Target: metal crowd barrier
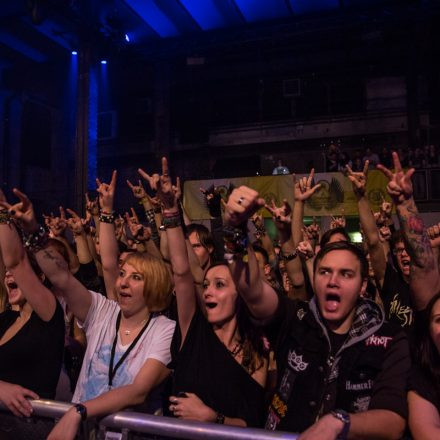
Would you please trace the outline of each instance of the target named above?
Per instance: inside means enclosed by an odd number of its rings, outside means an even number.
[[[176,419],[169,417],[157,416],[127,411],[122,411],[110,415],[98,421],[99,429],[96,439],[117,438],[112,436],[104,436],[107,429],[111,431],[116,430],[122,432],[118,438],[122,440],[130,439],[130,434],[148,434],[152,436],[159,436],[166,439],[219,440],[271,440],[275,439],[282,440],[297,440],[298,435],[284,432],[274,432],[261,429],[236,427]],[[49,400],[30,400],[33,410],[32,418],[60,419],[72,405],[68,403]],[[86,440],[89,435],[87,423],[82,425],[79,435],[79,439]],[[7,411],[5,407],[0,403],[0,409]],[[23,419],[15,418],[21,421]]]

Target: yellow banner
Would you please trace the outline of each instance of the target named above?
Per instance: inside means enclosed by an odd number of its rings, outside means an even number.
[[[255,190],[269,203],[273,199],[277,205],[281,205],[283,199],[287,199],[290,205],[293,206],[293,181],[291,175],[281,175],[279,176],[264,176],[228,179],[222,179],[187,181],[184,186],[184,207],[189,216],[192,220],[210,219],[210,217],[200,188],[206,189],[213,185],[219,188],[223,197],[226,201],[230,185],[238,186],[245,185]],[[315,183],[321,183],[321,188],[306,202],[305,211],[305,216],[354,215],[358,215],[357,201],[353,192],[351,182],[341,173],[315,173]],[[383,198],[391,201],[386,191],[387,178],[379,171],[372,170],[368,173],[367,196],[373,211],[378,211]],[[265,209],[263,213],[267,217],[271,216]],[[296,175],[298,179],[307,175]]]

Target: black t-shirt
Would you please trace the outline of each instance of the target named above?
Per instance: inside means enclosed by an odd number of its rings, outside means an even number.
[[[433,404],[437,409],[440,413],[440,390],[434,385],[433,380],[429,376],[420,366],[414,365],[411,372],[409,384],[409,390],[415,391],[419,396]]]
[[[331,354],[333,356],[335,356],[339,350],[343,345],[347,339],[348,335],[348,333],[342,334],[338,334],[330,330],[328,330],[328,334],[330,342]]]
[[[396,324],[403,328],[410,333],[413,331],[414,325],[414,308],[411,300],[410,293],[409,284],[405,282],[400,273],[389,263],[387,263],[383,285],[381,291],[381,296],[384,306],[385,316],[388,321]]]
[[[191,323],[184,344],[180,350],[181,338],[180,329],[177,324],[171,346],[172,362],[171,366],[174,370],[172,394],[176,395],[180,392],[188,392],[195,393],[204,403],[215,411],[222,413],[227,417],[239,418],[245,420],[248,426],[259,427],[264,423],[264,389],[236,362],[227,349],[218,338],[198,307]]]
[[[20,385],[35,392],[42,398],[54,398],[61,367],[64,345],[64,318],[63,311],[58,301],[51,321],[45,322],[33,311],[29,319],[13,338],[0,346],[0,380]],[[0,338],[19,316],[18,312],[7,310],[0,314]]]

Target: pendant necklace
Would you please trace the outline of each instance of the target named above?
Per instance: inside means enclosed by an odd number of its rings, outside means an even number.
[[[138,324],[135,328],[130,330],[126,329],[123,331],[126,336],[129,336],[133,330],[137,328],[143,324],[147,321],[147,318],[145,319]]]

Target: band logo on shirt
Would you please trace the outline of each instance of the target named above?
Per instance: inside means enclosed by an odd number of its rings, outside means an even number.
[[[389,342],[393,339],[392,337],[382,336],[377,336],[373,334],[368,338],[365,341],[365,345],[368,346],[382,346],[385,348],[387,348]]]
[[[347,380],[345,384],[345,389],[349,391],[359,391],[368,390],[372,389],[373,385],[373,382],[370,378],[367,382],[357,383],[352,383],[351,381]]]
[[[409,306],[402,304],[399,298],[399,294],[395,294],[390,304],[389,317],[395,315],[399,321],[401,326],[404,327],[412,325],[414,320],[413,311]]]

